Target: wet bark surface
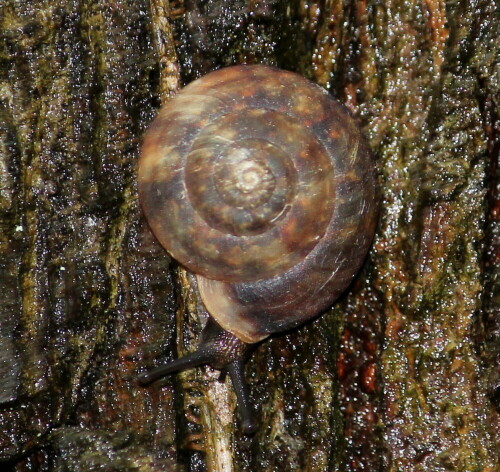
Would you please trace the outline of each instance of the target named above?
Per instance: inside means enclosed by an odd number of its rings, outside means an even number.
[[[16,471],[114,470],[231,471],[498,471],[500,388],[500,333],[498,288],[498,162],[499,140],[498,101],[500,86],[498,30],[499,8],[495,1],[358,2],[248,1],[23,1],[5,0],[0,6],[0,199],[0,462],[4,469]],[[172,376],[148,388],[138,387],[136,374],[194,349],[205,317],[192,276],[176,265],[152,236],[137,201],[136,170],[142,134],[160,106],[183,85],[217,68],[245,62],[270,64],[298,72],[326,88],[349,107],[365,131],[378,162],[382,203],[378,233],[366,264],[349,290],[328,313],[303,327],[261,343],[247,366],[247,377],[261,427],[253,437],[240,433],[231,386],[208,367]]]

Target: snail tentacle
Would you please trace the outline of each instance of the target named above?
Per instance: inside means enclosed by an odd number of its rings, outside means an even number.
[[[247,434],[255,432],[257,428],[257,424],[252,406],[250,400],[248,389],[244,373],[244,363],[241,361],[235,361],[227,365],[226,369],[231,379],[233,387],[237,397],[242,430]]]
[[[138,381],[141,385],[147,385],[168,375],[209,363],[210,357],[210,350],[203,347],[185,356],[172,361],[167,364],[158,367],[150,371],[142,373],[137,377]]]

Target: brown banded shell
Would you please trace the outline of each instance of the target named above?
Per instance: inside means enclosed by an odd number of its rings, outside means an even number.
[[[222,327],[247,343],[253,343],[273,333],[298,325],[328,307],[348,285],[363,261],[373,236],[376,218],[375,171],[370,153],[352,118],[340,104],[321,88],[296,74],[261,65],[241,65],[213,72],[188,85],[163,107],[146,135],[139,167],[139,193],[144,212],[155,235],[174,258],[197,275],[200,293],[208,311]]]

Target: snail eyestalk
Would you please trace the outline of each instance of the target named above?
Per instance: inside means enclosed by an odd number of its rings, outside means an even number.
[[[165,365],[156,368],[148,372],[143,373],[138,376],[138,380],[141,385],[147,385],[168,375],[205,364],[209,363],[209,352],[204,349],[200,349],[181,358],[179,358]]]
[[[238,405],[241,422],[241,426],[244,433],[250,434],[256,431],[257,425],[249,397],[248,390],[244,374],[244,364],[240,361],[235,361],[227,366],[227,370],[231,379],[234,390],[238,400]]]
[[[206,364],[210,365],[214,368],[229,374],[236,394],[242,429],[244,433],[249,434],[253,433],[257,427],[249,397],[248,389],[244,374],[244,365],[255,345],[243,342],[220,326],[210,317],[201,334],[199,348],[195,351],[164,365],[139,375],[137,379],[141,385],[147,385],[167,375]]]

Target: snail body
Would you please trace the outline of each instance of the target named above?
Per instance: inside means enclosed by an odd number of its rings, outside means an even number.
[[[198,351],[141,376],[141,382],[147,383],[167,373],[205,363],[229,372],[238,397],[244,428],[249,431],[255,427],[248,405],[242,367],[252,345],[271,335],[299,325],[319,315],[345,290],[360,267],[370,246],[376,223],[377,205],[374,164],[367,146],[349,113],[322,88],[296,74],[261,65],[240,65],[213,72],[185,87],[162,109],[145,136],[138,176],[140,202],[153,232],[169,253],[196,276],[201,299],[213,319],[206,325]]]

